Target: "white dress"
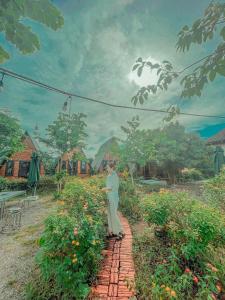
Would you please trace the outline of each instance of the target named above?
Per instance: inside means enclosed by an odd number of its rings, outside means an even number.
[[[119,178],[116,172],[114,171],[113,170],[112,174],[107,176],[106,187],[111,189],[111,191],[107,193],[108,203],[107,211],[108,219],[108,228],[109,232],[114,234],[117,235],[121,232],[122,234],[123,230],[120,220],[118,216],[117,211],[119,200],[119,196],[118,192],[119,188]]]

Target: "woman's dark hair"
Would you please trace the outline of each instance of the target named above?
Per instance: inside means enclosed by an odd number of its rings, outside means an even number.
[[[112,162],[109,162],[108,165],[111,169],[115,170],[116,164],[113,160]]]

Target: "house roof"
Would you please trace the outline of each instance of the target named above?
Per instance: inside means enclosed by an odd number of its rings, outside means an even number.
[[[223,129],[223,130],[213,136],[208,139],[207,139],[206,143],[209,144],[216,144],[214,145],[218,144],[225,143],[225,129]]]
[[[119,145],[118,140],[116,137],[111,137],[113,138],[108,139],[105,143],[101,145],[97,153],[93,162],[92,166],[98,170],[103,160],[118,160],[118,155],[117,157],[116,153],[119,149]]]

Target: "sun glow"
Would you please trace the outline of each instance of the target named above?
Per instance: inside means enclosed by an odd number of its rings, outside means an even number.
[[[139,86],[141,87],[149,85],[156,84],[158,80],[157,69],[151,70],[149,68],[145,67],[143,70],[142,75],[139,77],[137,74],[136,69],[135,71],[131,71],[128,75],[128,78],[129,82],[134,83]],[[148,60],[155,64],[160,62],[156,60],[150,56],[146,59]]]

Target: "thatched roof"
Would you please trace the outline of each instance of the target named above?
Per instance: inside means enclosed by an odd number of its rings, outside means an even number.
[[[118,159],[119,147],[118,140],[116,137],[112,137],[103,144],[100,147],[97,153],[93,162],[92,167],[96,169],[97,170],[100,168],[101,164],[104,160],[111,161],[117,161]]]
[[[206,143],[209,144],[214,145],[221,144],[225,143],[225,129],[224,129],[218,133],[210,138],[208,139],[207,139]]]

